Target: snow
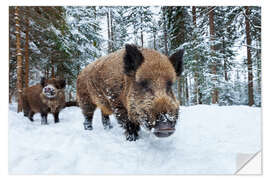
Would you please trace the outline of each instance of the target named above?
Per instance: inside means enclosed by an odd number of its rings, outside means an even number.
[[[73,107],[65,108],[60,114],[60,123],[56,124],[53,123],[53,116],[49,114],[48,125],[40,125],[41,118],[39,114],[34,115],[34,122],[32,123],[20,113],[16,113],[16,103],[9,106],[9,173],[12,174],[233,174],[236,170],[236,161],[237,153],[255,153],[261,149],[261,109],[247,106],[229,106],[201,105],[186,107],[180,107],[180,120],[177,125],[175,134],[168,138],[160,139],[150,133],[143,130],[140,133],[141,138],[135,142],[126,141],[123,133],[123,129],[118,126],[115,119],[112,115],[111,117],[114,128],[110,130],[104,130],[101,121],[101,115],[100,110],[96,110],[94,117],[93,131],[85,131],[83,128],[83,116],[79,107]]]

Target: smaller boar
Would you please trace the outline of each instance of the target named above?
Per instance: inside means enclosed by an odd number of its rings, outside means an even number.
[[[54,117],[54,122],[57,123],[59,122],[59,111],[65,107],[65,94],[64,89],[66,84],[64,80],[59,80],[54,78],[47,80],[43,77],[41,80],[40,84],[35,85],[24,89],[23,92],[23,108],[24,116],[28,117],[31,121],[33,121],[33,117],[35,113],[40,113],[42,118],[41,123],[42,124],[48,124],[47,119],[47,117],[48,113],[52,113]]]

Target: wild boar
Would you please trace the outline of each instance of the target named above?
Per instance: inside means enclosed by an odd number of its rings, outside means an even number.
[[[31,121],[33,121],[33,117],[35,113],[40,113],[42,118],[41,123],[42,124],[47,124],[47,117],[48,113],[52,113],[54,117],[54,122],[57,123],[59,122],[59,111],[65,107],[65,94],[64,90],[65,86],[66,85],[65,80],[59,80],[54,78],[47,80],[44,78],[42,78],[40,84],[35,85],[24,89],[23,92],[23,108],[24,116],[28,117]]]
[[[178,118],[179,104],[172,90],[172,86],[176,79],[182,72],[184,50],[182,49],[168,57],[154,50],[144,48],[140,48],[134,45],[127,44],[124,48],[99,59],[85,67],[79,75],[77,79],[77,100],[85,118],[84,127],[87,130],[92,130],[92,120],[94,111],[97,107],[101,109],[103,115],[102,120],[104,127],[111,127],[109,115],[114,114],[118,122],[125,130],[126,139],[130,141],[134,141],[138,139],[138,133],[141,126],[151,131],[158,137],[167,137],[173,134],[175,130],[175,126]]]

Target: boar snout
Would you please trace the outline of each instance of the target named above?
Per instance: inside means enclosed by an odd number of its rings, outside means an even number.
[[[56,95],[56,91],[55,87],[52,86],[52,85],[48,85],[43,88],[43,93],[46,97],[50,98],[54,98]]]
[[[159,115],[158,116],[157,121],[154,128],[154,134],[158,137],[167,137],[173,134],[175,130],[175,126],[176,122],[172,120],[172,118],[167,114],[163,114],[163,113]]]

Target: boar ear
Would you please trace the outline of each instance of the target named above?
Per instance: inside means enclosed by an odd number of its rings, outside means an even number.
[[[59,84],[61,89],[65,88],[66,84],[66,81],[64,80],[59,80]]]
[[[46,78],[44,77],[42,77],[40,83],[43,88],[45,85]]]
[[[183,70],[183,59],[184,49],[181,49],[179,50],[175,53],[170,56],[169,59],[173,66],[174,66],[176,74],[178,75],[176,76],[180,76]]]
[[[142,54],[138,48],[134,45],[126,44],[125,47],[124,62],[124,73],[129,76],[130,76],[134,75],[136,71],[143,62],[144,60],[144,58]]]

